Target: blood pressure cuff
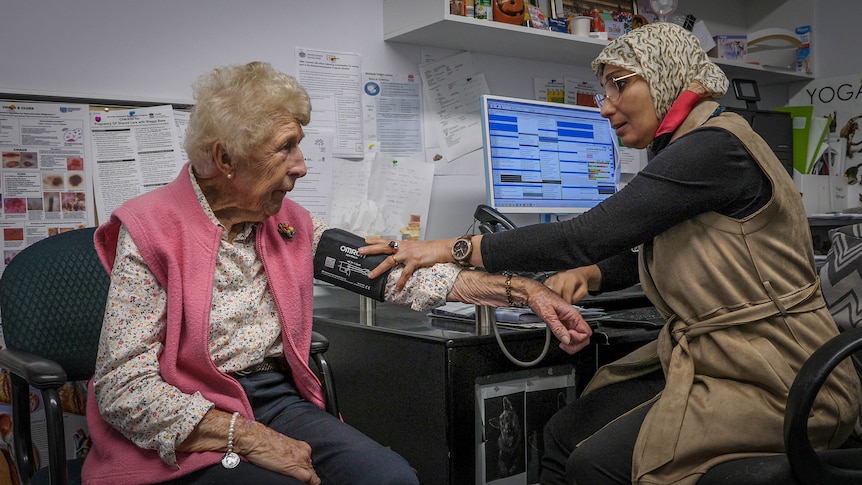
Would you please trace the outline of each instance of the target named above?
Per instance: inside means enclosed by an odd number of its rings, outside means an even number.
[[[364,238],[338,228],[325,230],[320,239],[314,258],[314,278],[338,286],[379,301],[384,301],[385,287],[390,269],[379,277],[372,280],[368,278],[368,274],[389,256],[385,254],[363,256],[358,253],[358,248],[366,245]]]

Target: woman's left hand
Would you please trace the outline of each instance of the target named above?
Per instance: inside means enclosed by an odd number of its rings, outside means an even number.
[[[523,279],[527,284],[527,299],[526,303],[537,316],[543,320],[560,342],[560,348],[570,354],[574,354],[589,344],[592,330],[580,313],[574,306],[540,283],[530,280]]]
[[[583,298],[588,295],[590,289],[598,290],[601,279],[601,272],[596,264],[559,272],[546,279],[544,283],[546,286],[566,300],[574,304]]]

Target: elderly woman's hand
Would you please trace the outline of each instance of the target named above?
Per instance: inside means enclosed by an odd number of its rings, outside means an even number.
[[[235,424],[234,433],[233,451],[255,465],[296,479],[311,485],[318,485],[322,482],[313,468],[311,458],[311,447],[306,442],[295,440],[253,420],[238,418]],[[227,436],[232,414],[215,409],[211,409],[204,416],[189,436],[175,448],[180,452],[225,451],[228,440]]]
[[[318,485],[322,482],[314,470],[311,458],[311,447],[305,442],[293,439],[257,422],[249,420],[243,420],[237,426],[235,433],[237,437],[237,449],[248,461],[263,468],[274,471],[312,485]]]
[[[510,298],[514,304],[529,306],[534,313],[542,319],[560,342],[560,348],[573,355],[589,343],[592,331],[577,309],[538,281],[521,277],[487,273],[483,271],[461,271],[446,298],[450,301],[459,301],[481,305],[498,306],[508,306]]]
[[[535,281],[523,278],[516,280],[526,285],[526,303],[537,316],[543,320],[560,342],[560,348],[569,354],[573,354],[585,347],[590,341],[592,330],[580,313],[572,304],[562,298],[542,284]]]
[[[399,264],[403,264],[404,268],[396,284],[395,291],[401,291],[414,271],[420,268],[431,266],[438,263],[452,262],[454,259],[451,254],[451,247],[456,239],[442,240],[414,241],[396,241],[381,239],[370,238],[365,240],[368,245],[359,248],[359,252],[364,255],[379,254],[386,254],[390,255],[369,274],[369,278],[373,279]]]

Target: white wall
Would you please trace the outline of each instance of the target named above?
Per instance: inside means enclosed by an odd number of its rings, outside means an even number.
[[[819,0],[815,2],[813,30],[815,44],[813,45],[816,76],[820,78],[835,77],[858,73],[862,73],[862,36],[859,31],[862,17],[862,3],[858,0]]]
[[[263,60],[288,73],[294,73],[293,52],[296,46],[362,53],[364,70],[416,74],[423,50],[416,46],[383,43],[382,0],[297,2],[269,0],[0,0],[0,61],[0,92],[58,93],[85,97],[190,102],[190,85],[198,75],[220,65]],[[859,21],[859,0],[764,0],[771,11],[794,12],[814,1],[815,62],[818,76],[833,76],[862,71],[862,53],[850,22]],[[477,151],[461,159],[466,175],[435,176],[431,210],[426,233],[428,237],[448,237],[463,233],[470,226],[474,205],[484,202],[484,179],[481,173],[481,155]],[[487,78],[490,89],[495,94],[531,97],[533,76],[591,76],[587,68],[476,54],[473,59]],[[727,0],[733,6],[749,5],[749,0]],[[709,0],[688,0],[702,9]],[[777,99],[787,100],[786,92],[778,92]]]

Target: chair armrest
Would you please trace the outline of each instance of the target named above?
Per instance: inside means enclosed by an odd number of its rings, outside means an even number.
[[[67,381],[67,374],[58,363],[29,352],[8,349],[0,349],[0,368],[6,369],[11,375],[14,448],[16,465],[25,483],[29,483],[29,479],[36,470],[36,459],[31,431],[29,387],[41,390],[46,422],[48,457],[51,479],[51,483],[61,483],[61,477],[65,477],[65,442],[62,410],[59,397],[59,390]]]
[[[852,354],[862,348],[862,327],[858,327],[846,331],[831,339],[813,353],[800,370],[793,383],[789,392],[784,424],[785,444],[790,465],[795,476],[801,485],[828,483],[832,485],[857,484],[862,483],[862,470],[853,470],[834,466],[821,459],[811,445],[808,434],[808,417],[818,392],[832,371],[844,360]]]
[[[67,382],[67,375],[61,366],[53,361],[25,351],[7,349],[0,350],[0,368],[4,368],[10,372],[23,378],[32,386],[37,389],[60,388]]]
[[[325,356],[329,348],[329,341],[325,336],[316,331],[312,331],[312,335],[310,349],[310,357],[315,363],[317,368],[320,373],[322,386],[326,400],[326,410],[335,417],[340,418],[340,413],[337,401],[333,372],[329,363]]]
[[[324,353],[329,349],[329,342],[327,338],[323,335],[316,331],[312,331],[311,338],[311,345],[310,350],[311,354]]]

